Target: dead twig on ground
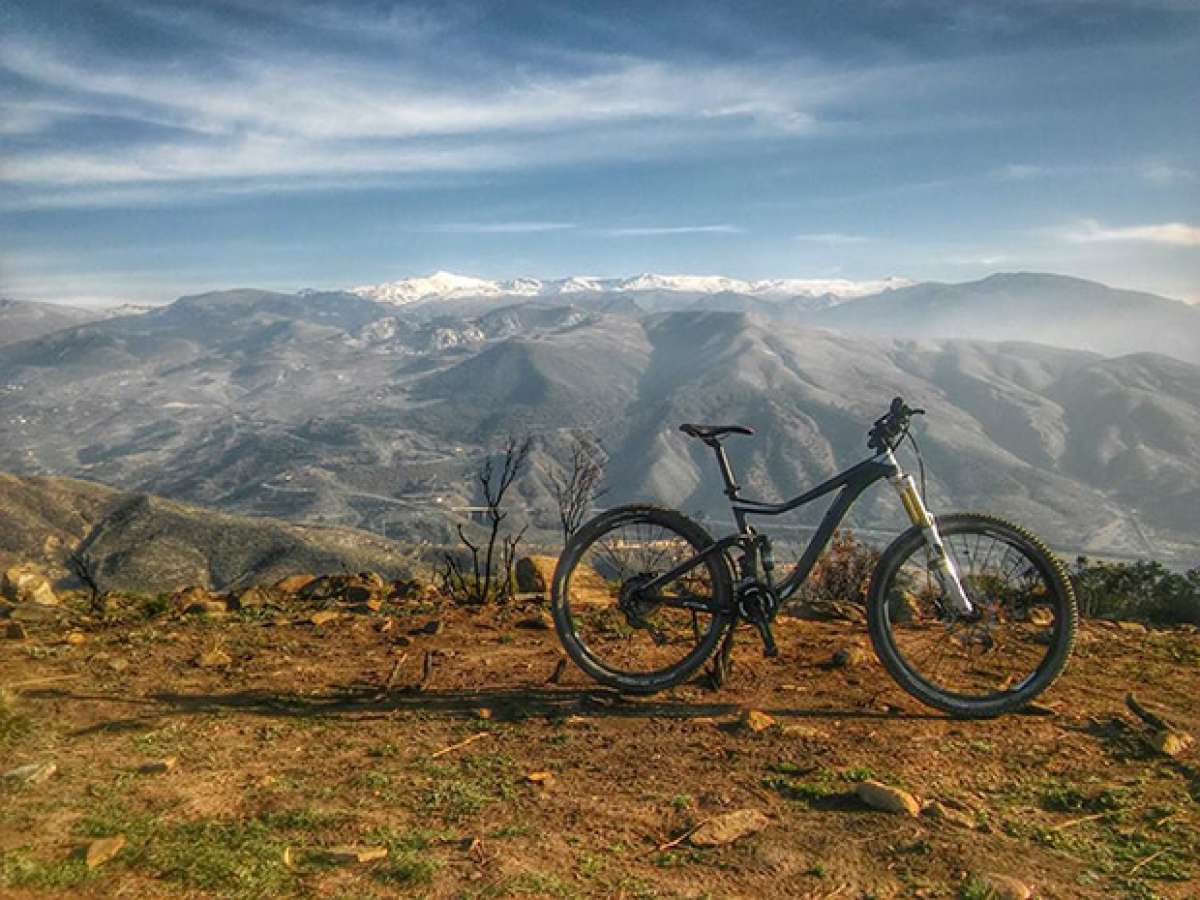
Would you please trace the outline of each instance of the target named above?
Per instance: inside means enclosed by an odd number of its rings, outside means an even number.
[[[430,759],[437,758],[449,753],[467,746],[490,735],[490,732],[480,732],[464,740],[457,743],[441,749],[431,754]]]

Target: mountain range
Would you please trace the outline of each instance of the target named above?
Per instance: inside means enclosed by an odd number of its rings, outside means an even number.
[[[548,486],[575,429],[596,433],[608,451],[606,504],[651,497],[708,517],[716,529],[728,515],[709,450],[675,430],[684,421],[743,422],[760,433],[728,445],[744,486],[755,497],[787,497],[866,456],[865,430],[897,393],[930,412],[917,429],[935,509],[982,508],[1028,523],[1063,550],[1160,558],[1193,565],[1200,549],[1200,311],[1182,303],[1058,276],[1012,274],[960,285],[850,286],[749,290],[717,280],[642,276],[565,291],[565,282],[540,282],[523,294],[486,290],[442,273],[398,287],[289,294],[243,289],[186,297],[158,310],[73,325],[0,348],[0,468],[25,475],[62,474],[243,514],[365,529],[392,538],[450,540],[456,523],[478,502],[473,476],[483,456],[509,433],[534,435],[530,471],[516,486],[514,519],[529,522],[531,540],[551,540],[555,521]],[[853,512],[853,527],[893,533],[903,524],[891,494],[869,493]]]

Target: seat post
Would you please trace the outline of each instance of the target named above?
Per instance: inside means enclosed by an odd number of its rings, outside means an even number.
[[[735,480],[725,451],[720,441],[715,439],[711,441],[706,441],[715,451],[718,463],[725,486],[724,492],[729,499],[738,500],[738,493],[740,489]]]

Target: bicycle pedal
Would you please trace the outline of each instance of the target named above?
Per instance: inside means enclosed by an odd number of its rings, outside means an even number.
[[[758,630],[763,643],[763,652],[764,658],[774,658],[778,656],[779,652],[770,624],[764,620],[755,622],[755,626]]]

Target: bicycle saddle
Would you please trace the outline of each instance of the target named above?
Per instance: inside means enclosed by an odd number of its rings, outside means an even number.
[[[738,425],[716,425],[682,424],[679,430],[689,436],[698,438],[705,441],[712,440],[727,434],[753,435],[754,431],[750,427]]]

